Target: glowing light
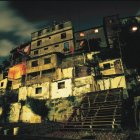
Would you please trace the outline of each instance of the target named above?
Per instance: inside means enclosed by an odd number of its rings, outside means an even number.
[[[134,32],[138,30],[138,27],[137,26],[133,26],[131,29],[133,33]]]
[[[84,33],[80,33],[80,37],[84,37],[86,35]]]
[[[94,32],[97,33],[100,31],[97,29],[95,29]]]

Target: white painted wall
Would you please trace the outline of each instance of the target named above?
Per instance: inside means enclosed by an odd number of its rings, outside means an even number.
[[[72,80],[70,79],[66,79],[64,80],[53,82],[51,84],[51,99],[64,97],[68,97],[68,96],[72,95]],[[58,88],[58,83],[60,83],[61,82],[65,82],[65,88],[59,89]]]

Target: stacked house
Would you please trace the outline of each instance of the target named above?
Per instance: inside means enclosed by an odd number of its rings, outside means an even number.
[[[116,56],[111,59],[107,58],[102,58],[101,54],[107,47],[106,39],[103,26],[100,26],[85,30],[74,32],[72,25],[70,21],[58,24],[55,24],[51,27],[47,27],[41,30],[35,32],[31,34],[31,42],[26,43],[21,45],[17,47],[11,51],[12,58],[11,65],[8,72],[8,77],[4,78],[6,79],[1,78],[0,85],[0,89],[5,91],[8,86],[12,90],[18,92],[18,100],[26,100],[27,96],[39,99],[51,99],[72,96],[78,96],[88,92],[91,92],[108,89],[122,87],[126,90],[126,83],[122,61],[120,56]]]

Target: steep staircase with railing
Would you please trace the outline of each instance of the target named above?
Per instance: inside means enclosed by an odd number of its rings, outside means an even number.
[[[113,89],[96,92],[87,93],[83,99],[80,106],[74,108],[74,112],[73,113],[69,119],[64,125],[62,129],[63,130],[76,131],[81,130],[85,131],[102,130],[116,130],[121,129],[122,123],[122,112],[123,94],[123,89],[121,88],[115,88],[117,89]]]

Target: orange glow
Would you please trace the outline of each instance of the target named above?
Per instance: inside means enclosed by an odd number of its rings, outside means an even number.
[[[85,35],[85,34],[81,32],[80,35],[80,37],[84,37]]]
[[[26,64],[24,61],[23,63],[16,65],[10,68],[8,74],[8,78],[11,79],[16,79],[21,78],[21,76],[26,74]]]

